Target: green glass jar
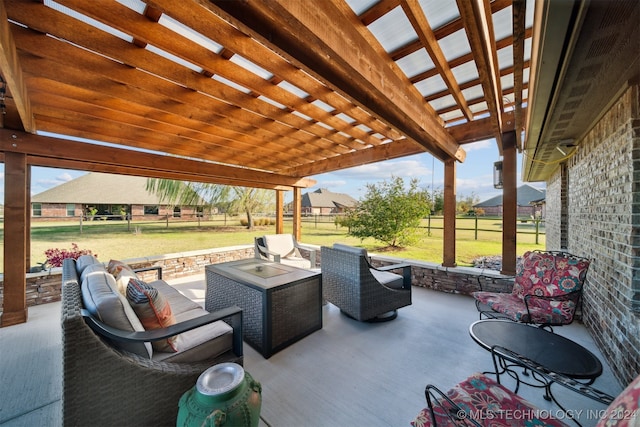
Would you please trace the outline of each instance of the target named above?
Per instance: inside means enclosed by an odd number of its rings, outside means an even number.
[[[210,426],[242,427],[258,426],[261,406],[261,384],[253,379],[240,365],[233,363],[222,363],[209,368],[200,375],[195,386],[183,394],[179,402],[179,409],[176,426],[181,427]]]

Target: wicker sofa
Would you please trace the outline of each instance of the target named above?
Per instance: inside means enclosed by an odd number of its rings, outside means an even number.
[[[63,265],[62,288],[63,380],[63,422],[65,426],[97,425],[114,426],[175,425],[179,400],[183,393],[194,386],[199,375],[213,364],[230,361],[242,364],[242,311],[235,306],[210,314],[160,279],[149,284],[164,295],[169,302],[177,323],[165,328],[145,331],[140,325],[113,326],[114,322],[125,321],[132,311],[127,305],[127,299],[118,292],[116,278],[107,272],[103,272],[97,262],[81,258],[77,261],[68,258]],[[177,335],[178,352],[164,353],[153,349],[148,343],[161,341]]]

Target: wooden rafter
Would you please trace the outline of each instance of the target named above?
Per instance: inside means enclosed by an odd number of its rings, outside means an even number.
[[[502,147],[502,97],[499,76],[499,71],[496,54],[493,48],[496,42],[493,38],[492,17],[488,0],[457,0],[457,4],[478,70],[485,97],[494,128],[496,140],[501,153]]]
[[[0,33],[0,77],[4,76],[6,83],[13,98],[22,122],[22,126],[26,131],[34,133],[37,129],[31,110],[30,100],[26,86],[23,77],[21,65],[19,62],[15,44],[7,22],[7,11],[3,1],[0,1]]]
[[[264,79],[249,71],[243,67],[221,57],[212,55],[209,49],[190,42],[186,37],[177,34],[171,30],[148,19],[125,6],[105,8],[98,2],[87,2],[83,0],[60,0],[60,3],[78,10],[95,19],[115,25],[117,29],[131,35],[137,40],[141,40],[193,64],[200,67],[213,75],[218,75],[250,90],[254,93],[265,97],[332,127],[337,131],[351,136],[354,141],[351,145],[352,150],[362,148],[362,144],[354,140],[361,140],[364,144],[379,145],[381,141],[360,128],[349,124],[319,107],[276,85],[265,85]]]
[[[391,65],[382,61],[376,51],[361,35],[361,31],[366,30],[344,3],[326,0],[321,8],[309,8],[302,2],[293,0],[282,2],[238,2],[214,1],[216,5],[247,32],[293,60],[354,99],[362,106],[400,130],[439,158],[453,158],[464,161],[464,153],[459,146],[442,127],[440,120],[435,115],[425,114],[422,101],[416,103],[417,90],[400,78]],[[285,28],[280,22],[288,23]]]
[[[466,100],[462,93],[460,88],[438,43],[435,35],[427,19],[421,6],[416,2],[412,1],[402,0],[401,5],[423,45],[429,54],[434,64],[436,69],[441,76],[450,92],[464,116],[469,121],[473,120],[473,114],[470,110]]]
[[[524,44],[526,36],[525,24],[526,4],[526,0],[513,0],[512,10],[513,16],[513,46],[514,68],[513,79],[514,77],[514,97],[515,103],[514,108],[515,112],[516,146],[519,151],[523,149],[522,133],[523,123],[523,92],[524,88],[523,77],[523,72],[526,67],[524,60]]]
[[[208,3],[183,1],[177,3],[171,0],[148,0],[147,4],[160,10],[202,34],[225,46],[225,49],[240,55],[245,58],[252,58],[253,62],[274,74],[274,78],[291,83],[306,92],[315,100],[320,100],[352,118],[357,122],[365,125],[374,131],[393,140],[400,138],[401,134],[395,129],[390,127],[339,95],[322,85],[308,74],[295,67],[279,55],[262,44],[246,36],[237,29],[211,11]]]

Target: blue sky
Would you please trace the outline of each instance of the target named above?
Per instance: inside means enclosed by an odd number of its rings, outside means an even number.
[[[443,188],[444,174],[444,164],[429,154],[420,154],[399,159],[386,161],[319,175],[311,177],[317,181],[317,185],[302,192],[313,191],[319,188],[325,188],[336,193],[346,193],[359,200],[366,192],[366,183],[374,184],[390,178],[392,175],[402,177],[407,181],[412,178],[418,178],[421,187],[431,191],[432,186],[437,190]],[[501,190],[493,189],[493,162],[500,160],[495,140],[488,140],[465,145],[463,148],[467,151],[467,161],[457,164],[457,194],[459,198],[474,195],[483,200],[501,194]],[[33,167],[32,172],[32,194],[36,194],[82,175],[87,172],[49,168]],[[0,172],[2,200],[4,200],[4,165],[0,163]],[[520,177],[521,156],[519,154],[518,165],[518,186],[522,184]],[[544,189],[544,183],[530,183],[535,187]],[[290,193],[285,199],[290,200]]]

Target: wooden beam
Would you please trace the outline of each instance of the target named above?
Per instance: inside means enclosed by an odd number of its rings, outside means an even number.
[[[516,146],[519,151],[523,150],[522,132],[524,124],[523,101],[523,88],[524,84],[523,80],[524,62],[524,47],[526,35],[525,23],[526,9],[526,0],[513,0],[512,8],[513,22],[513,43],[514,71],[513,75],[514,81],[514,103],[516,138]]]
[[[309,8],[306,3],[295,0],[282,1],[242,2],[216,1],[212,2],[241,29],[287,57],[321,80],[326,82],[355,101],[363,108],[378,116],[441,159],[453,158],[463,162],[465,154],[445,130],[435,112],[424,114],[430,108],[423,100],[417,89],[397,73],[391,59],[382,55],[363,34],[370,33],[343,1],[323,1],[323,7]]]
[[[494,50],[495,42],[492,24],[491,6],[488,0],[456,0],[478,70],[494,131],[494,135],[498,143],[499,150],[502,146],[502,96],[499,77],[499,68],[496,54]]]
[[[277,107],[269,103],[200,74],[190,71],[170,60],[144,49],[140,49],[121,39],[99,31],[90,26],[38,3],[26,1],[15,7],[10,9],[10,17],[42,33],[49,33],[108,58],[117,58],[123,67],[129,66],[131,72],[136,68],[175,83],[186,93],[192,92],[205,94],[213,100],[224,100],[225,105],[214,104],[204,111],[212,110],[226,122],[238,120],[265,129],[293,138],[298,138],[300,143],[311,144],[319,149],[332,147],[340,152],[340,146],[348,146],[352,141],[348,137]],[[35,34],[40,37],[48,37],[43,34]],[[63,54],[60,60],[65,61]]]
[[[461,144],[465,144],[478,141],[495,138],[495,134],[492,119],[488,117],[475,120],[475,121],[449,127],[448,130],[455,139]],[[505,132],[516,130],[514,111],[507,111],[502,114],[502,121]],[[526,107],[522,110],[526,111]]]
[[[71,141],[56,138],[31,135],[4,129],[0,129],[0,151],[28,154],[38,157],[72,161],[115,167],[139,168],[138,174],[144,176],[160,173],[173,173],[181,176],[202,177],[202,179],[224,179],[242,182],[253,183],[252,187],[263,187],[264,183],[273,186],[306,187],[314,185],[316,181],[302,178],[280,175],[254,170],[175,157],[117,148],[102,145]]]
[[[0,75],[3,75],[14,101],[21,119],[23,128],[28,132],[35,133],[37,129],[34,118],[32,114],[27,88],[23,78],[21,66],[18,57],[15,44],[8,23],[7,11],[3,0],[0,3],[0,35]]]
[[[443,231],[443,267],[455,267],[456,265],[456,163],[452,160],[448,160],[444,162],[444,199],[443,214],[444,218]]]
[[[10,153],[6,152],[4,158],[5,162],[4,181],[5,188],[4,211],[4,281],[2,314],[0,318],[0,328],[26,322],[28,315],[26,300],[26,275],[27,267],[26,263],[28,247],[27,248],[28,215],[29,211],[27,190],[30,186],[27,181],[28,177],[28,170],[25,153]]]
[[[517,162],[516,137],[515,132],[509,132],[503,135],[503,220],[502,243],[502,269],[500,273],[511,276],[515,275],[516,261],[517,219]]]
[[[430,56],[438,72],[447,86],[458,107],[462,112],[465,118],[469,121],[473,121],[473,115],[461,90],[444,54],[439,45],[436,36],[429,23],[420,4],[414,1],[402,0],[401,5],[423,45]]]
[[[308,102],[289,91],[277,85],[265,84],[265,80],[243,67],[216,55],[212,55],[209,49],[196,43],[166,27],[151,21],[138,13],[125,6],[114,3],[108,8],[96,2],[87,2],[83,0],[59,0],[60,3],[100,21],[105,22],[119,30],[131,35],[136,39],[157,47],[175,56],[198,66],[210,74],[221,76],[251,90],[254,94],[264,96],[293,110],[298,111],[314,120],[330,126],[337,131],[350,135],[354,140],[358,139],[368,144],[376,145],[380,144],[380,140],[357,126],[353,126],[312,103]]]
[[[309,176],[339,170],[347,168],[406,156],[416,154],[424,153],[424,150],[411,142],[406,140],[402,140],[386,144],[318,161],[305,165],[282,170],[281,173],[288,175],[299,176]]]

